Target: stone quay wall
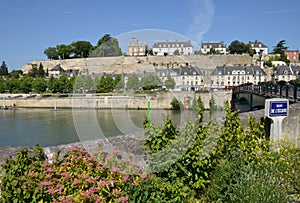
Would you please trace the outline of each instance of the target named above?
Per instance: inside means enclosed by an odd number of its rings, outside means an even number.
[[[218,107],[223,108],[224,106],[224,101],[231,101],[232,92],[219,90],[220,91],[213,91],[206,93],[182,92],[178,92],[156,93],[152,94],[130,95],[97,96],[91,94],[89,95],[69,97],[53,97],[41,98],[38,96],[34,98],[23,98],[25,97],[14,98],[14,95],[10,95],[10,97],[7,95],[0,95],[0,106],[15,106],[18,108],[85,108],[108,109],[148,109],[148,101],[150,101],[151,107],[153,109],[171,109],[171,103],[174,98],[183,103],[186,101],[187,107],[191,106],[194,98],[202,97],[201,98],[204,104],[204,109],[209,109],[209,103],[212,98],[214,99],[215,103]]]

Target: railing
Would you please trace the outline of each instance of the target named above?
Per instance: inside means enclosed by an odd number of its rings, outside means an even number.
[[[271,98],[276,98],[276,97],[289,99],[290,101],[295,103],[300,101],[300,84],[287,84],[289,83],[283,84],[261,83],[257,85],[249,84],[245,84],[238,86],[235,87],[233,92],[235,93],[244,92],[249,92],[254,94],[263,96]]]

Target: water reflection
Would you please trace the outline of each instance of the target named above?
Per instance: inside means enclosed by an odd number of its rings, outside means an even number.
[[[147,110],[125,110],[121,109],[109,110],[79,110],[73,111],[69,109],[55,111],[47,109],[20,109],[16,110],[4,110],[0,111],[0,146],[31,146],[39,143],[42,146],[51,146],[81,141],[85,140],[102,138],[125,134],[134,134],[143,131],[143,123],[144,119],[147,115]],[[152,122],[159,125],[163,125],[163,115],[168,115],[172,117],[176,125],[180,125],[188,119],[195,119],[196,113],[192,111],[182,112],[166,110],[151,110],[151,118]],[[222,112],[216,112],[211,115],[207,111],[205,114],[205,120],[209,120],[210,116],[214,118],[219,118],[225,114]]]

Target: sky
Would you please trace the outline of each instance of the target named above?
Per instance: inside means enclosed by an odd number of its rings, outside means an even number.
[[[104,34],[109,34],[119,40],[121,48],[125,51],[131,37],[135,37],[140,41],[150,44],[160,40],[191,40],[197,51],[202,42],[215,41],[224,41],[228,46],[234,39],[246,43],[250,41],[259,40],[269,47],[270,53],[279,41],[284,39],[289,49],[296,50],[300,48],[300,0],[253,0],[249,1],[231,0],[155,0],[148,1],[132,0],[125,1],[117,0],[102,1],[97,0],[0,0],[0,61],[5,61],[10,70],[19,70],[24,65],[33,60],[48,60],[43,53],[46,48],[81,40],[90,41],[94,46]]]

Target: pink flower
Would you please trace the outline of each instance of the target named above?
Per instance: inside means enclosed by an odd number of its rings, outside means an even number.
[[[92,187],[88,190],[92,193],[94,193],[98,192],[98,189],[94,187]]]
[[[143,179],[146,179],[148,177],[147,174],[146,175],[145,173],[141,175],[142,180]]]
[[[127,196],[123,197],[121,197],[120,200],[122,203],[127,203],[129,199],[129,197]]]
[[[47,172],[52,173],[54,170],[53,169],[49,167],[48,169],[47,167]]]
[[[103,171],[104,170],[104,166],[100,164],[100,165],[97,166],[97,169]]]
[[[99,188],[100,187],[106,184],[106,182],[104,181],[102,181],[98,183]]]
[[[115,153],[119,153],[121,151],[120,148],[116,148],[112,151]]]
[[[74,185],[78,184],[78,180],[76,179],[75,179],[72,184]]]
[[[72,151],[77,151],[78,149],[78,147],[74,146],[71,147],[67,150]]]
[[[50,189],[48,190],[47,191],[47,192],[53,195],[55,192],[55,190],[54,189]]]
[[[113,189],[113,193],[116,195],[119,195],[120,193],[121,192],[117,189]]]
[[[85,180],[89,183],[92,183],[94,180],[94,178],[88,178]]]
[[[111,170],[113,173],[117,172],[117,169],[114,167],[113,166]]]
[[[35,172],[33,171],[29,173],[28,176],[31,177],[33,176]]]
[[[123,181],[127,181],[129,178],[129,176],[127,175],[122,175],[122,177]]]
[[[112,185],[113,183],[114,185],[115,180],[114,182],[114,178],[111,178],[107,183],[108,186]]]
[[[41,187],[52,185],[52,183],[47,181],[44,181],[40,182],[40,187],[43,188]]]

